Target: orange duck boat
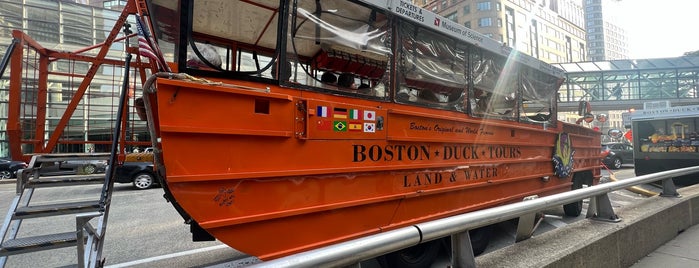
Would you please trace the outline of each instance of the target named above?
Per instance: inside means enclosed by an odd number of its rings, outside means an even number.
[[[561,71],[405,1],[315,1],[309,0],[289,1],[267,0],[156,1],[151,2],[151,18],[161,48],[175,47],[175,59],[172,72],[158,72],[144,87],[145,112],[148,116],[158,169],[168,198],[190,225],[197,240],[209,235],[238,250],[266,260],[435,219],[514,202],[533,195],[549,195],[593,184],[599,177],[599,132],[577,125],[557,121],[556,95],[563,78]],[[580,215],[582,201],[564,206],[567,215]],[[340,76],[351,83],[338,84],[321,78],[322,74]]]

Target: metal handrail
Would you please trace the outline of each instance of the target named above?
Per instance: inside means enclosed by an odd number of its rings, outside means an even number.
[[[361,261],[366,260],[425,242],[447,236],[463,233],[473,229],[508,220],[547,209],[553,206],[566,204],[593,197],[602,197],[608,201],[607,193],[637,185],[663,180],[663,196],[679,197],[671,178],[695,173],[699,173],[699,166],[666,171],[645,175],[623,180],[596,185],[567,192],[506,205],[463,214],[401,228],[321,248],[255,264],[249,267],[338,267],[354,265]],[[609,215],[609,211],[596,211],[603,214],[602,219],[617,216]],[[600,208],[588,207],[588,216],[592,215],[590,211]]]
[[[19,42],[20,41],[14,38],[13,37],[12,41],[7,48],[6,52],[3,57],[0,61],[0,77],[3,77],[7,66],[9,65],[10,59],[14,50],[15,47]]]

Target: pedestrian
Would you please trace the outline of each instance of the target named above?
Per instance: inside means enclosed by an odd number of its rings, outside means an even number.
[[[617,100],[620,100],[622,95],[622,88],[620,84],[621,83],[617,83],[615,87],[613,89],[611,95],[615,97],[616,97]]]

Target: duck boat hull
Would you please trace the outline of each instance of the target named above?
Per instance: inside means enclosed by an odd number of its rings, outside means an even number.
[[[366,101],[349,104],[331,96],[275,88],[272,92],[249,88],[263,88],[258,84],[233,81],[227,85],[210,85],[159,78],[156,102],[166,189],[176,201],[174,203],[212,236],[236,249],[262,259],[271,259],[347,240],[449,216],[518,201],[533,195],[543,196],[571,190],[571,176],[563,179],[556,175],[552,161],[559,133],[567,131],[587,131],[579,127],[562,123],[546,129],[459,117],[451,113]],[[575,151],[575,172],[588,172],[599,179],[599,139],[588,133],[572,133],[568,135]],[[362,131],[341,130],[325,127],[326,121],[361,125]],[[352,120],[342,112],[355,110],[363,116]],[[336,114],[328,116],[318,112],[329,108]]]

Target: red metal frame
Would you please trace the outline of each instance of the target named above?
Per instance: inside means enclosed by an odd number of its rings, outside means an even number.
[[[131,38],[137,34],[118,37],[129,15],[139,14],[144,17],[148,15],[146,4],[144,0],[134,0],[127,3],[104,42],[70,52],[57,51],[45,48],[26,34],[18,30],[14,30],[12,36],[19,42],[11,53],[10,64],[10,78],[7,129],[10,154],[13,159],[28,161],[33,154],[44,154],[54,152],[59,144],[111,144],[111,141],[98,140],[94,141],[82,141],[70,140],[62,138],[72,116],[81,105],[91,105],[82,103],[100,67],[105,65],[124,66],[124,59],[110,59],[106,57],[112,44]],[[74,78],[82,79],[72,96],[54,129],[47,129],[49,88],[49,75],[67,78],[72,82]],[[72,70],[68,72],[58,72],[49,70],[49,65],[61,60],[90,63],[90,67],[85,74]],[[138,73],[142,82],[147,78],[145,68],[157,69],[155,63],[142,63],[137,49],[127,48],[127,52],[137,55],[136,62],[130,65],[134,68],[141,69]],[[122,152],[126,145],[150,146],[150,141],[135,142],[126,140],[126,126],[129,122],[123,121],[120,140]],[[99,49],[96,56],[85,55],[84,53],[95,49]],[[26,119],[35,120],[32,127],[26,126]],[[22,149],[26,145],[34,146],[32,150]],[[36,81],[36,86],[32,86],[27,80]],[[28,94],[33,90],[37,90],[35,95]],[[124,108],[124,115],[130,111]],[[119,105],[114,100],[112,106]],[[148,27],[152,29],[152,25],[148,23]],[[115,84],[122,82],[114,80]],[[111,109],[116,112],[115,107]]]

